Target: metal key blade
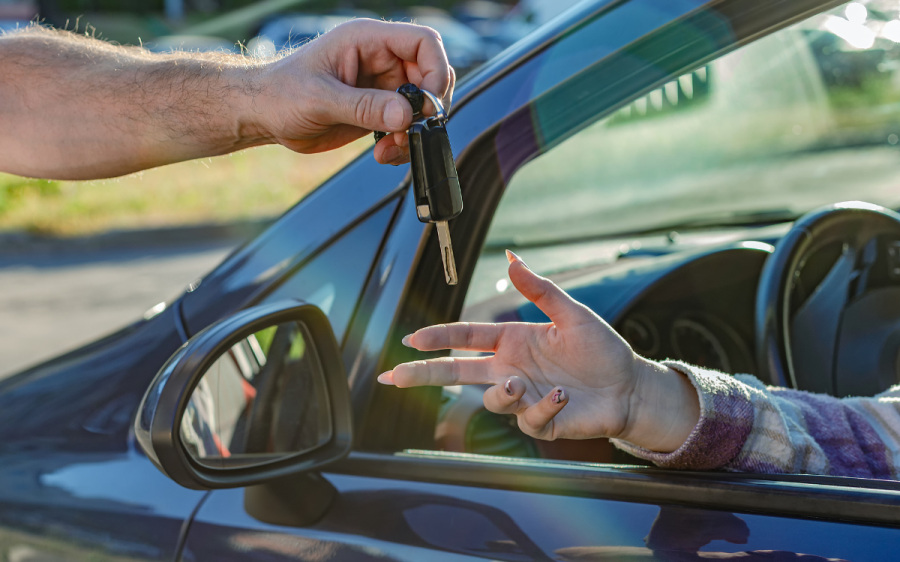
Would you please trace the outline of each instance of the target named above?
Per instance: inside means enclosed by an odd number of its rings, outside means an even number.
[[[458,281],[455,260],[453,253],[452,245],[447,221],[438,221],[435,223],[437,231],[442,255],[442,260],[445,274],[445,278],[448,285],[456,285]]]

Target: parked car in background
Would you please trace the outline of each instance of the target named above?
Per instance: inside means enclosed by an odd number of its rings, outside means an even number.
[[[36,3],[28,0],[2,0],[0,3],[0,31],[8,31],[24,27],[28,25],[35,19],[38,14],[38,7]]]
[[[431,27],[438,31],[441,35],[448,59],[460,78],[473,69],[487,60],[491,54],[483,39],[470,27],[456,20],[447,12],[441,9],[426,7],[417,7],[391,14],[390,19],[394,21],[409,21]]]
[[[503,250],[509,247],[615,326],[641,355],[692,361],[727,372],[750,372],[769,383],[845,396],[877,393],[898,380],[900,297],[900,220],[888,209],[900,208],[900,49],[891,29],[900,24],[900,3],[871,1],[863,18],[858,7],[821,0],[591,0],[563,13],[459,82],[448,126],[466,207],[450,224],[460,284],[446,285],[435,228],[418,221],[408,168],[377,165],[368,150],[178,297],[120,332],[0,382],[0,556],[13,560],[181,561],[422,560],[582,561],[589,560],[894,560],[900,539],[900,483],[851,478],[664,470],[643,466],[613,449],[606,440],[539,442],[524,435],[508,417],[487,412],[471,387],[399,389],[376,384],[376,375],[404,361],[432,357],[403,346],[400,338],[423,326],[451,321],[543,321],[541,313],[509,286]]]
[[[345,11],[329,14],[313,14],[303,13],[283,14],[275,16],[263,23],[255,37],[248,44],[248,50],[252,53],[256,53],[264,55],[287,49],[296,48],[337,26],[353,18],[379,18],[374,12],[354,10],[355,11]]]
[[[158,37],[143,44],[143,47],[151,51],[160,53],[176,51],[201,52],[239,52],[237,45],[223,38],[197,35],[170,35]]]
[[[296,14],[282,15],[274,18],[262,25],[257,35],[247,45],[249,52],[262,55],[273,54],[281,50],[298,47],[342,23],[350,19],[364,17],[378,19],[377,14],[363,11],[346,11],[337,13],[321,15],[313,14]],[[430,8],[417,8],[392,14],[389,19],[396,21],[412,21],[435,28],[441,34],[448,58],[459,76],[487,60],[488,52],[484,43],[477,33],[467,26],[455,20],[446,11]]]
[[[476,31],[485,43],[489,59],[538,28],[539,24],[530,22],[521,17],[516,9],[506,4],[484,0],[471,0],[456,6],[452,12],[453,16]]]

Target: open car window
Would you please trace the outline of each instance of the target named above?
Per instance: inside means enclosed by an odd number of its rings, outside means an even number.
[[[510,179],[494,218],[466,302],[466,307],[505,290],[505,249],[541,248],[537,255],[547,257],[548,264],[528,263],[548,272],[586,265],[585,260],[607,260],[619,255],[619,240],[589,258],[564,248],[592,239],[625,237],[705,226],[794,218],[818,206],[843,200],[862,200],[892,208],[900,207],[900,159],[900,23],[897,2],[848,3],[762,38],[679,77],[620,108],[616,113],[593,123],[519,169]],[[500,268],[490,267],[495,257]]]
[[[531,117],[545,134],[542,154],[513,173],[495,214],[463,307],[462,321],[533,320],[522,312],[526,303],[507,282],[504,248],[514,249],[539,273],[559,276],[574,275],[617,260],[642,246],[671,244],[673,232],[706,232],[748,225],[786,222],[822,204],[856,198],[894,208],[900,207],[898,143],[900,132],[900,47],[900,6],[890,2],[849,3],[774,33],[675,78],[594,122],[582,123],[575,134],[549,124],[553,111],[543,117],[541,103],[534,104]],[[491,414],[481,407],[481,389],[458,387],[444,390],[436,433],[437,447],[448,451],[602,462],[622,461],[608,445],[581,443],[574,454],[565,443],[545,444],[526,437],[518,431],[514,418]],[[683,348],[703,354],[716,347],[698,326],[682,320]],[[668,356],[691,360],[691,356],[671,344]],[[659,338],[675,340],[674,328]],[[721,331],[742,331],[726,325]],[[743,333],[744,348],[752,344]]]

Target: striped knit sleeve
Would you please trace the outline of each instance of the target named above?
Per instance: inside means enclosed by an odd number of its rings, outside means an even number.
[[[684,444],[672,453],[653,452],[619,440],[612,440],[616,446],[638,457],[647,459],[662,467],[699,470],[712,469],[759,473],[799,473],[886,479],[900,479],[900,384],[873,398],[839,398],[764,385],[757,379],[748,375],[731,376],[677,362],[664,362],[668,366],[685,374],[697,389],[701,408],[700,420]]]

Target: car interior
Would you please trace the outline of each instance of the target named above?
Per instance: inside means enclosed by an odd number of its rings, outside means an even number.
[[[898,382],[898,347],[879,336],[877,353],[865,347],[876,325],[880,334],[893,333],[898,299],[900,230],[892,219],[881,225],[877,216],[841,223],[854,234],[841,238],[821,227],[819,237],[779,271],[792,279],[784,297],[766,293],[764,263],[799,218],[820,207],[854,199],[895,210],[900,204],[896,167],[900,124],[900,36],[884,30],[888,42],[857,36],[834,22],[855,17],[844,5],[781,30],[687,72],[585,126],[520,167],[507,182],[477,262],[459,320],[477,322],[544,321],[548,319],[507,281],[505,249],[516,251],[532,269],[554,281],[610,323],[640,355],[653,359],[675,359],[732,374],[747,373],[778,384],[760,365],[758,301],[762,294],[784,308],[787,320],[772,330],[792,329],[794,338],[784,355],[795,364],[783,382],[796,388],[838,395],[873,395]],[[543,442],[527,437],[517,428],[515,417],[489,413],[480,401],[483,388],[453,387],[443,389],[434,448],[452,452],[579,461],[645,464],[615,449],[607,440]],[[834,341],[857,342],[853,351],[843,345],[834,370],[819,359]],[[870,2],[870,18],[897,17],[894,2]],[[864,353],[876,356],[880,366],[858,366]],[[804,337],[806,331],[828,334]]]

